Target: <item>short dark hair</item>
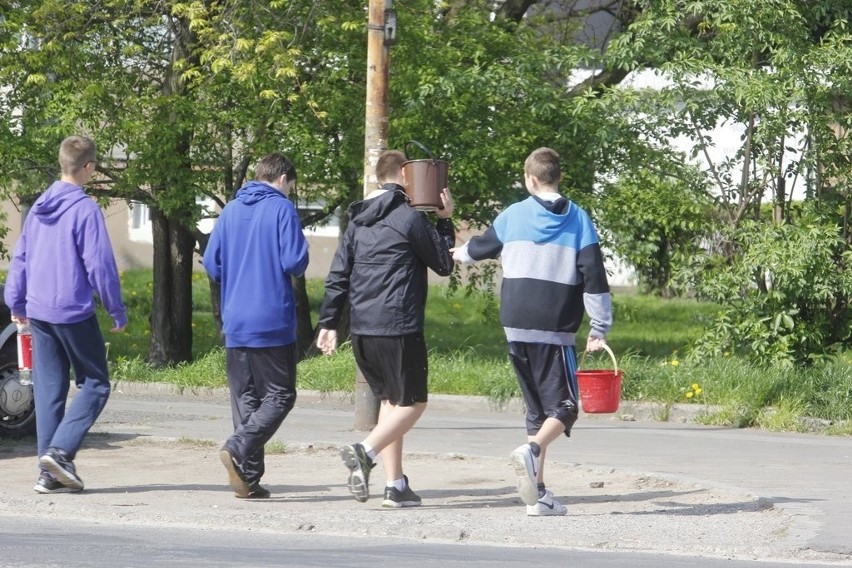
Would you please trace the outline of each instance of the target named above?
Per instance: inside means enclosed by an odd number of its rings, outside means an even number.
[[[61,172],[65,174],[74,174],[85,167],[87,163],[96,161],[96,146],[93,140],[89,138],[75,135],[65,138],[60,145],[58,158]]]
[[[282,175],[286,175],[287,181],[295,180],[297,176],[296,170],[294,164],[284,155],[280,153],[272,153],[259,160],[255,168],[255,173],[256,179],[266,182],[273,182]]]
[[[525,174],[536,177],[542,183],[548,185],[558,185],[561,180],[560,158],[557,152],[550,148],[542,147],[533,151],[527,158],[524,165]]]
[[[403,162],[408,161],[404,153],[397,150],[388,150],[381,154],[376,164],[376,176],[379,183],[381,184],[392,178],[398,178],[401,174]]]

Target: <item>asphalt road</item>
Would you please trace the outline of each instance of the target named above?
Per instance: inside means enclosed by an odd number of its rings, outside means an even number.
[[[486,567],[491,568],[514,568],[520,565],[571,566],[586,568],[679,568],[789,568],[799,564],[666,555],[648,553],[484,546],[464,544],[426,543],[390,538],[343,537],[324,535],[286,535],[263,532],[228,532],[180,528],[124,527],[92,523],[68,523],[41,519],[0,517],[3,538],[0,542],[0,566],[7,568],[58,568],[77,567],[96,568],[205,567],[328,567],[371,568],[387,566],[410,566],[420,568]],[[809,568],[827,568],[837,564],[809,564]]]

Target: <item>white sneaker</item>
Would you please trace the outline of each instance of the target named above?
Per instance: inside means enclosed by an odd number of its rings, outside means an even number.
[[[551,491],[547,489],[545,495],[537,500],[536,504],[527,506],[527,516],[562,516],[567,514],[567,507],[554,499]]]
[[[537,478],[538,472],[538,459],[533,453],[530,444],[525,444],[515,449],[511,455],[511,463],[518,478],[518,491],[523,502],[527,505],[532,506],[536,504],[538,500]]]

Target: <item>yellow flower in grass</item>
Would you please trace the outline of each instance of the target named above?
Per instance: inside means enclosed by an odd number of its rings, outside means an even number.
[[[697,399],[698,395],[702,394],[702,389],[698,383],[692,383],[689,387],[681,389],[683,393],[684,391],[684,395],[687,400],[692,400]]]

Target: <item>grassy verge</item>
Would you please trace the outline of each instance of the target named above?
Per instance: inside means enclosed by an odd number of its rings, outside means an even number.
[[[715,310],[714,305],[688,300],[666,300],[616,290],[613,296],[616,322],[609,340],[625,373],[623,399],[658,403],[701,405],[703,422],[734,426],[756,426],[777,430],[807,430],[813,426],[801,417],[806,416],[832,423],[827,432],[852,435],[852,353],[848,352],[826,362],[807,369],[787,370],[758,368],[744,360],[726,356],[716,360],[688,361],[684,357],[691,341],[698,337]],[[427,308],[426,340],[430,350],[430,392],[442,394],[481,395],[499,403],[519,394],[514,375],[507,359],[504,335],[496,319],[495,299],[482,295],[466,296],[463,291],[451,294],[443,287],[432,287]],[[183,389],[225,386],[224,356],[217,337],[212,315],[206,278],[199,274],[194,277],[194,363],[156,372],[143,363],[148,341],[150,305],[150,271],[132,271],[121,274],[131,322],[125,334],[107,334],[115,380],[169,382]],[[333,357],[313,357],[298,364],[298,387],[326,392],[354,390],[354,365],[349,346],[344,344]],[[309,281],[308,289],[314,315],[322,298],[322,281]],[[585,368],[610,366],[609,359],[595,355],[584,363]],[[103,330],[111,323],[101,313]],[[584,344],[586,329],[580,331],[579,343]]]

